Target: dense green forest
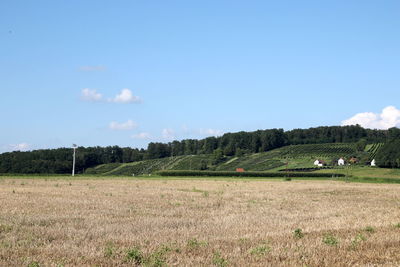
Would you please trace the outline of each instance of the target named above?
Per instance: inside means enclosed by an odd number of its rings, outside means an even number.
[[[396,128],[391,128],[393,129],[389,129],[387,141],[384,146],[379,149],[376,154],[376,159],[378,166],[382,167],[393,168],[400,168],[400,130]]]
[[[393,128],[386,130],[376,130],[366,129],[358,126],[342,126],[321,127],[305,129],[297,129],[286,131],[279,129],[260,130],[252,132],[227,133],[220,137],[209,137],[201,140],[189,139],[167,143],[149,143],[147,149],[123,148],[117,146],[101,147],[81,147],[77,148],[76,169],[78,173],[82,173],[86,169],[100,164],[133,162],[148,159],[156,159],[174,156],[208,154],[214,154],[215,159],[226,156],[237,156],[268,151],[288,145],[334,143],[358,143],[364,146],[369,143],[390,143],[390,147],[398,145],[399,129]],[[72,148],[60,148],[58,149],[48,149],[25,152],[11,152],[0,154],[0,173],[67,173],[71,172]],[[399,166],[385,159],[383,166]],[[378,153],[377,158],[383,158],[382,153]],[[389,150],[386,145],[381,149]]]

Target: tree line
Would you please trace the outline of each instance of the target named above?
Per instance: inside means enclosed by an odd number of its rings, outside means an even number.
[[[173,156],[203,154],[213,154],[216,160],[221,157],[253,153],[264,152],[287,145],[330,143],[343,143],[357,142],[361,139],[368,143],[385,142],[398,128],[387,130],[377,130],[365,129],[357,125],[355,126],[341,126],[321,127],[305,129],[297,129],[286,131],[279,129],[260,130],[248,132],[227,133],[219,137],[210,137],[202,139],[188,139],[166,143],[154,142],[149,143],[147,149],[141,149],[115,146],[101,147],[78,147],[76,157],[76,167],[77,173],[82,173],[86,169],[100,164],[113,163],[122,163],[140,161],[146,159],[155,159]],[[0,173],[70,173],[72,168],[72,148],[59,148],[57,149],[47,149],[24,152],[9,152],[0,154]]]

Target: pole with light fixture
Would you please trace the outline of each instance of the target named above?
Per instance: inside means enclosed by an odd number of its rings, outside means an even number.
[[[75,174],[75,162],[76,162],[75,158],[77,146],[78,145],[74,144],[72,145],[73,149],[73,163],[72,176],[76,175]]]

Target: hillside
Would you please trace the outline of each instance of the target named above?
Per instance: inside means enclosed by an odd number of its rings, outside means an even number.
[[[296,145],[288,146],[261,153],[247,154],[240,156],[225,157],[223,161],[217,164],[213,164],[213,154],[192,155],[168,157],[160,159],[146,160],[129,163],[119,163],[103,164],[86,170],[85,174],[106,175],[139,175],[150,174],[159,170],[202,170],[233,171],[237,168],[243,168],[247,171],[278,171],[285,168],[287,162],[289,168],[308,168],[313,167],[313,163],[315,159],[323,160],[329,163],[341,157],[351,157],[357,154],[356,143],[334,143],[330,144],[318,144]]]

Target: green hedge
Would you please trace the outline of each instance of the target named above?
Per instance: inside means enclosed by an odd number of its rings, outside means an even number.
[[[323,173],[310,173],[292,172],[288,173],[280,172],[252,172],[250,171],[246,172],[224,171],[201,171],[179,170],[169,170],[165,171],[160,171],[155,174],[162,176],[214,176],[237,177],[330,177],[345,177],[345,174]]]

